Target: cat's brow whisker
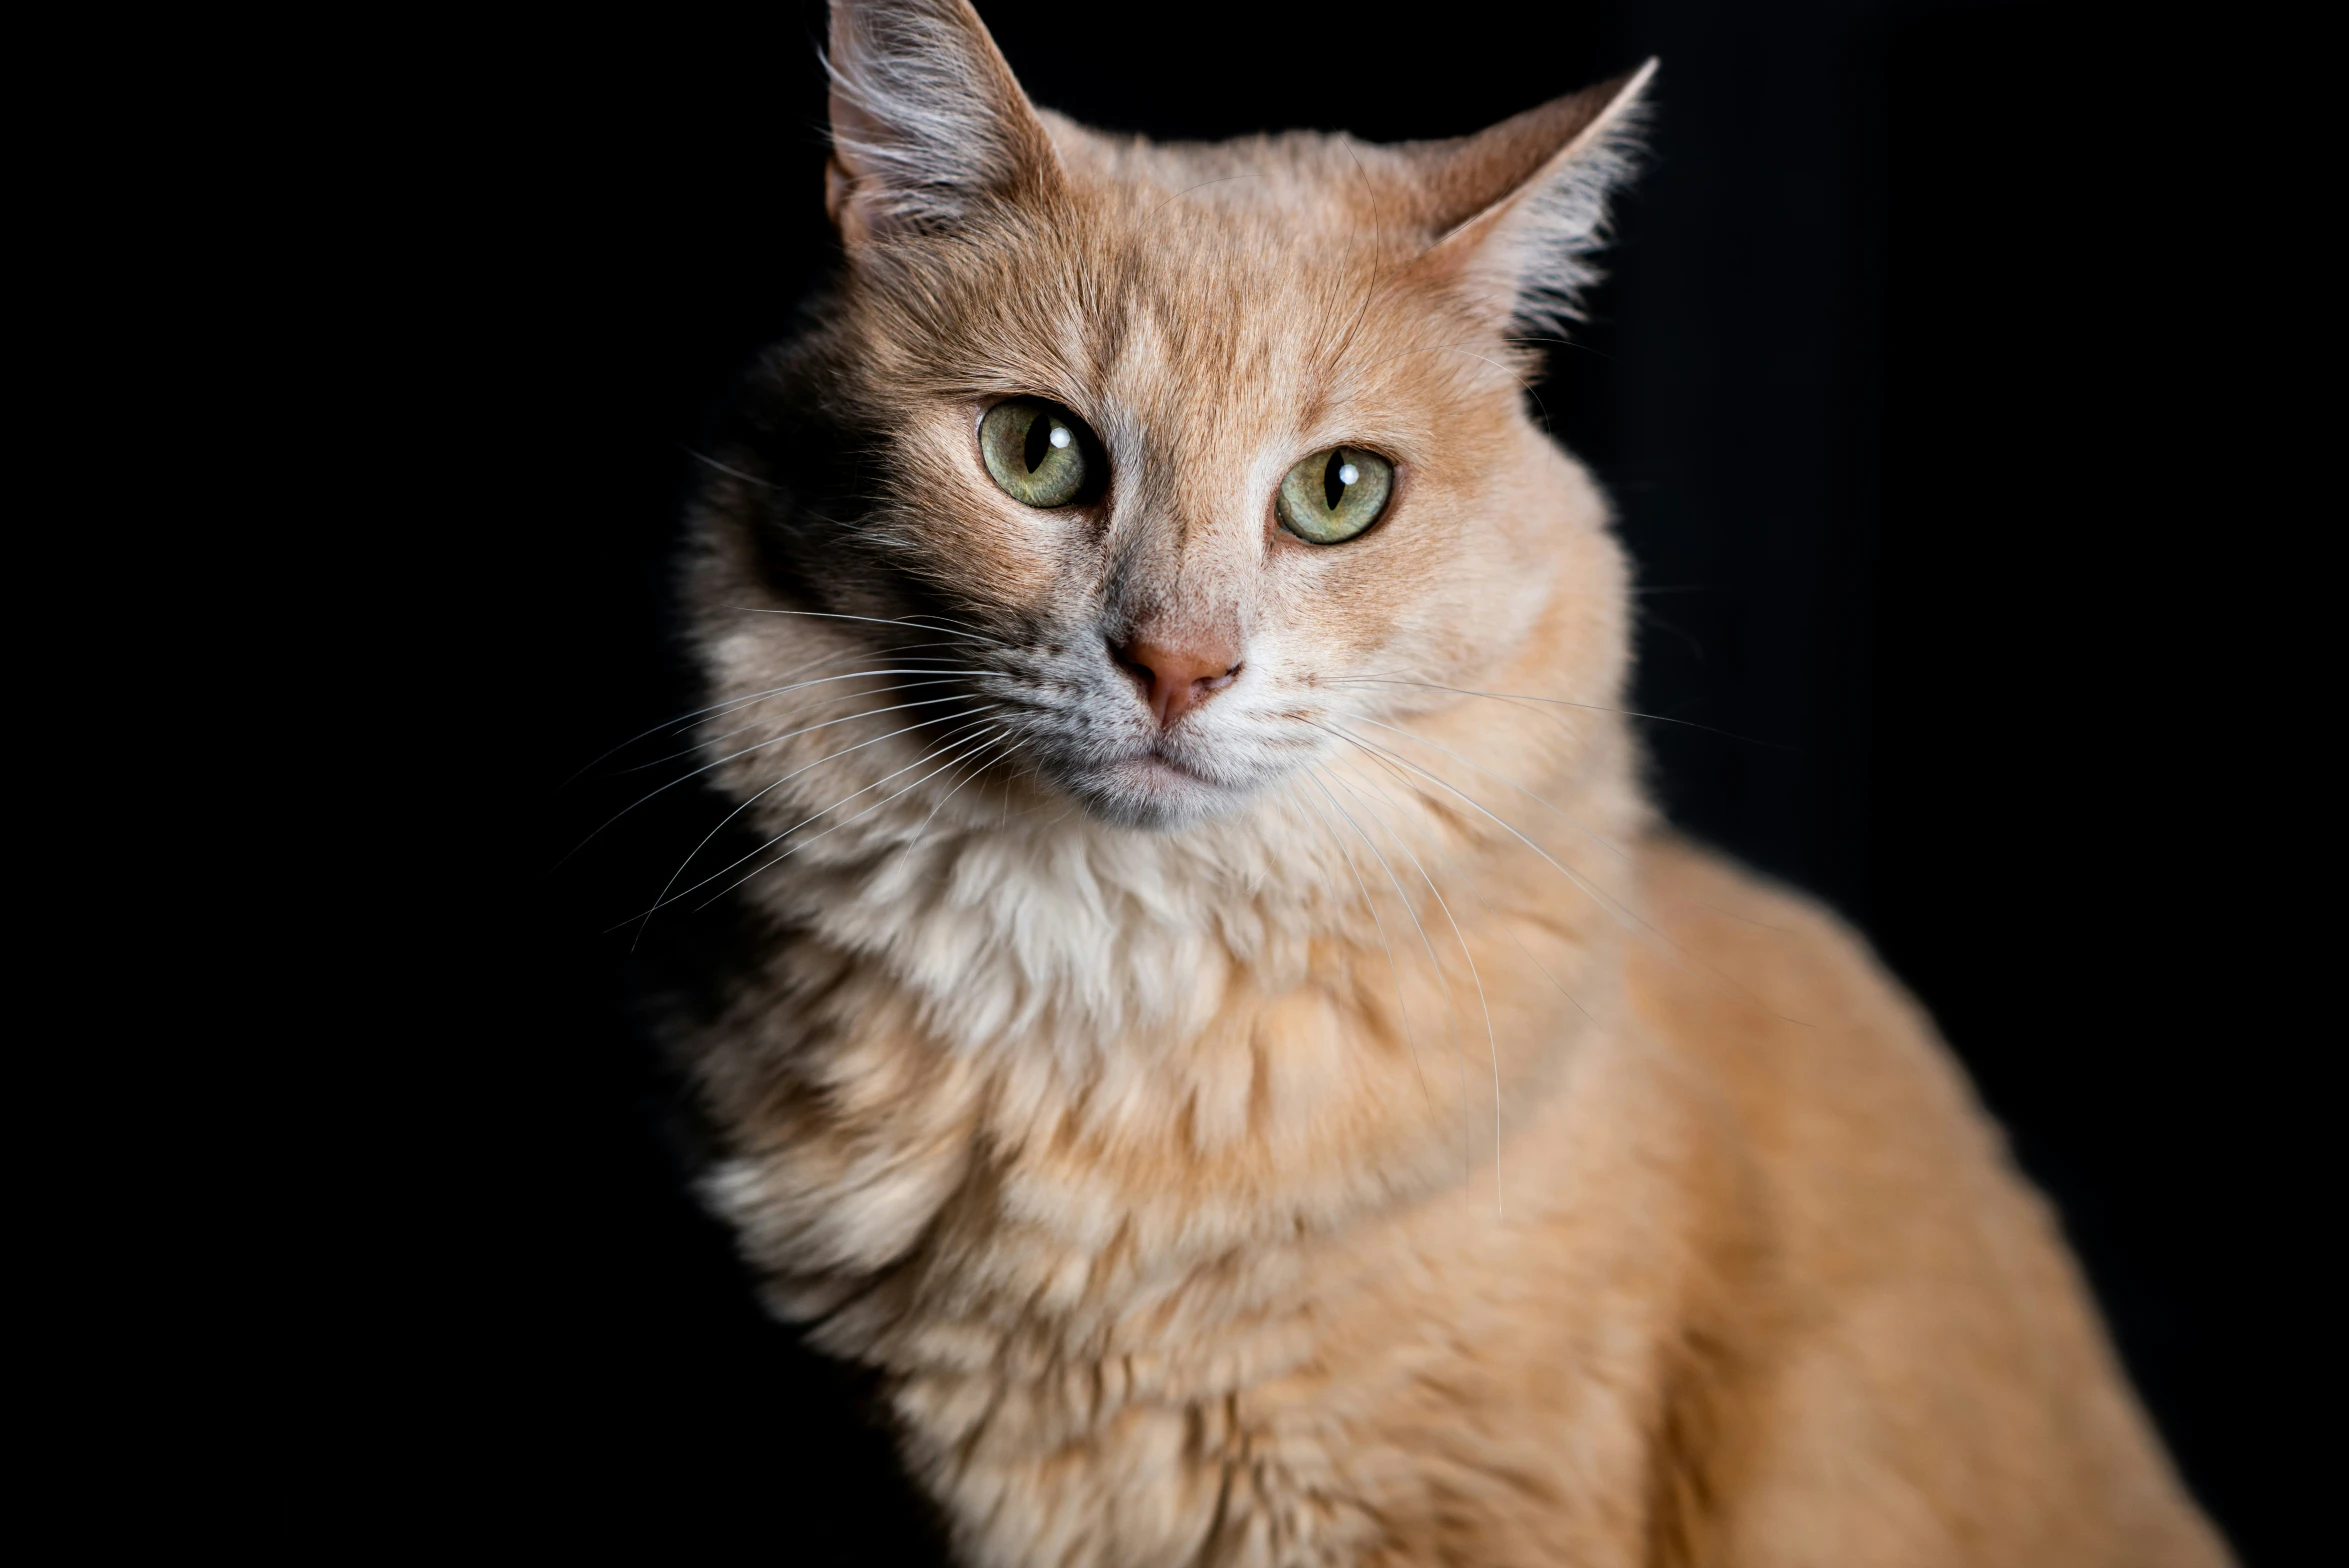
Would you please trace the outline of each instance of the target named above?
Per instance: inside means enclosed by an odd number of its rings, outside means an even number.
[[[1361,325],[1392,272],[1385,259],[1385,233],[1378,220],[1378,207],[1375,190],[1371,185],[1358,157],[1350,146],[1347,150],[1370,198],[1373,221],[1373,232],[1380,251],[1359,305],[1329,356],[1331,363],[1339,362],[1351,348]]]
[[[1464,933],[1440,890],[1403,837],[1388,823],[1389,834],[1422,877],[1454,933],[1468,967],[1478,998],[1487,1034],[1492,1074],[1496,1219],[1503,1215],[1503,1186],[1501,1166],[1501,1129],[1502,1107],[1496,1036],[1480,972]]]
[[[928,751],[911,763],[813,813],[700,880],[661,899],[633,919],[647,918],[668,904],[687,897],[750,860],[755,859],[792,834],[853,799],[926,762],[954,744],[954,738],[985,722],[996,711],[990,706],[942,715],[874,738],[819,759],[775,781],[730,813],[729,820],[758,798],[817,767],[865,747],[939,723],[960,719],[967,720],[935,741]]]
[[[852,816],[817,834],[793,844],[780,855],[766,865],[754,868],[753,870],[713,895],[711,899],[696,907],[700,909],[705,909],[712,903],[734,889],[781,864],[781,862],[811,844],[860,820],[913,790],[945,770],[949,766],[953,766],[959,758],[953,760],[901,789],[888,795]],[[964,745],[961,749],[966,756],[972,745],[983,745],[991,736],[1001,732],[995,731],[982,732],[977,741]],[[909,764],[907,768],[898,770],[899,773],[910,771],[914,767],[920,766],[922,761],[926,761],[940,754],[935,750],[913,764]],[[854,799],[856,794],[863,794],[866,790],[860,790],[825,809],[826,814],[849,800]],[[894,773],[866,787],[867,791],[881,783],[885,783],[889,778],[893,778],[898,775]],[[768,845],[763,847],[771,847],[784,835],[779,835],[777,839],[769,841]],[[795,832],[799,826],[806,826],[804,821],[786,832]],[[819,816],[825,813],[818,813]]]

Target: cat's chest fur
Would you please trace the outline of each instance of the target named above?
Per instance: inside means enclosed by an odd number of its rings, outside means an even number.
[[[1617,1364],[1561,1395],[1557,1416],[1593,1453],[1591,1506],[1558,1513],[1603,1536],[1623,1522],[1609,1495],[1636,1484],[1637,1426],[1657,1370],[1619,1295],[1588,1297],[1582,1322],[1544,1313],[1542,1344],[1511,1351],[1526,1294],[1575,1301],[1558,1259],[1524,1254],[1590,1191],[1638,1194],[1638,1175],[1594,1173],[1632,1133],[1567,1125],[1608,1096],[1565,1087],[1626,1073],[1609,920],[1566,920],[1523,856],[1454,860],[1481,907],[1423,908],[1446,948],[1419,926],[1342,937],[1325,920],[1332,868],[1291,854],[1296,880],[1223,881],[1221,866],[1095,841],[1090,861],[1048,838],[1025,842],[978,808],[894,858],[844,843],[770,895],[793,924],[697,1047],[703,1078],[733,1151],[705,1188],[770,1282],[771,1299],[827,1349],[883,1368],[914,1466],[968,1530],[977,1561],[1191,1561],[1218,1531],[1235,1532],[1215,1561],[1346,1561],[1379,1532],[1356,1500],[1385,1486],[1365,1470],[1402,1463],[1419,1380],[1556,1375],[1562,1354]],[[1654,1272],[1584,1215],[1594,1239],[1571,1265],[1626,1280]],[[1093,1551],[1045,1549],[1068,1530],[1108,1532]],[[1682,1196],[1654,1182],[1638,1203],[1660,1219]],[[1446,1341],[1455,1332],[1482,1344],[1466,1363]],[[1275,817],[1260,830],[1292,837],[1302,825]],[[1635,1135],[1670,1141],[1669,1117]]]

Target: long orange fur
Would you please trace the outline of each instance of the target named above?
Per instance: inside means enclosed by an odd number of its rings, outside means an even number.
[[[964,0],[834,0],[832,210],[845,242],[840,285],[756,383],[748,426],[701,505],[686,592],[710,694],[707,761],[760,848],[691,867],[669,896],[736,898],[752,940],[719,1008],[678,1028],[725,1149],[706,1185],[787,1320],[883,1375],[907,1460],[974,1565],[2207,1564],[2225,1561],[2127,1390],[2047,1207],[2024,1186],[1925,1017],[1833,915],[1673,837],[1649,811],[1624,716],[1628,571],[1601,494],[1525,413],[1526,335],[1572,309],[1649,73],[1550,104],[1461,142],[1382,147],[1316,134],[1177,148],[1100,135],[1030,106]],[[1212,778],[1122,810],[1070,784],[1147,725],[1104,648],[1135,628],[1244,645],[1242,673],[1163,738]],[[1047,396],[1097,432],[1110,488],[1067,516],[1025,509],[990,483],[973,432],[988,405]],[[1292,461],[1342,441],[1395,460],[1396,498],[1361,539],[1324,549],[1279,531],[1269,497]],[[1066,735],[1045,755],[1046,674]]]

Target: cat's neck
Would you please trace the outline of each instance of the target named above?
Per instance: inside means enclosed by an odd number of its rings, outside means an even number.
[[[1428,946],[1458,947],[1461,927],[1494,914],[1488,888],[1496,866],[1532,867],[1551,884],[1532,899],[1609,903],[1627,845],[1645,819],[1628,746],[1612,713],[1571,714],[1586,738],[1573,773],[1527,765],[1554,760],[1521,748],[1514,767],[1483,764],[1471,726],[1439,718],[1378,723],[1358,752],[1222,819],[1172,833],[1101,824],[1011,778],[961,789],[941,802],[919,795],[860,835],[852,831],[763,878],[755,896],[791,930],[889,976],[942,1047],[968,1053],[1044,1051],[1078,1069],[1108,1050],[1186,1039],[1206,1028],[1233,987],[1274,996],[1303,984],[1334,955],[1370,946],[1422,964],[1439,962]],[[1560,723],[1559,715],[1522,703],[1501,713],[1511,727]]]
[[[1642,819],[1618,731],[1571,789],[1552,788],[1550,832],[1520,813],[1525,839],[1469,811],[1404,832],[1399,787],[1379,802],[1366,774],[1330,778],[1316,814],[1248,816],[1214,835],[1106,836],[1072,820],[971,820],[871,866],[801,870],[798,941],[777,949],[737,1018],[770,1044],[711,1057],[708,1084],[741,1152],[706,1189],[766,1266],[786,1316],[823,1319],[830,1348],[917,1369],[942,1352],[895,1338],[945,1317],[1008,1355],[1007,1333],[1050,1347],[1117,1342],[1196,1278],[1303,1246],[1336,1245],[1363,1224],[1445,1194],[1492,1193],[1495,1148],[1536,1125],[1583,1041],[1615,1016],[1630,872],[1615,851]],[[1203,1299],[1275,1334],[1289,1311],[1210,1293]],[[952,1255],[931,1255],[928,1237],[952,1234]]]

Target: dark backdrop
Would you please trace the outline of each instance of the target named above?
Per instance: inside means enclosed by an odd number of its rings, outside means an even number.
[[[1159,11],[1094,4],[982,8],[1035,98],[1100,126],[1198,138],[1307,124],[1383,139],[1455,134],[1661,54],[1652,168],[1629,198],[1595,318],[1540,388],[1542,414],[1616,496],[1643,586],[1637,707],[1712,727],[1650,726],[1665,800],[1686,827],[1845,911],[1931,1007],[2074,1238],[2132,1373],[2194,1489],[2252,1560],[2284,1561],[2296,1464],[2272,1425],[2305,1361],[2277,1303],[2297,1290],[2274,1197],[2286,1184],[2270,1113],[2291,1033],[2259,981],[2272,964],[2241,891],[2262,844],[2228,696],[2249,566],[2209,549],[2229,465],[2206,404],[2224,396],[2180,314],[2178,190],[2212,182],[2211,147],[2161,130],[2180,43],[2058,7],[1669,1],[1413,8],[1220,0]],[[458,1514],[515,1533],[761,1545],[785,1562],[933,1562],[930,1527],[859,1410],[864,1390],[760,1318],[723,1237],[683,1198],[667,1131],[675,1094],[633,1018],[624,919],[704,818],[675,790],[548,876],[544,867],[660,772],[563,782],[598,753],[687,706],[664,621],[667,561],[697,439],[753,351],[782,334],[834,254],[821,210],[821,6],[799,3],[745,22],[645,16],[572,24],[478,68],[455,37],[450,78],[402,109],[443,151],[414,200],[445,219],[415,243],[417,275],[456,303],[430,379],[487,419],[458,466],[490,506],[446,497],[484,571],[464,700],[495,714],[494,764],[441,777],[513,884],[454,879],[434,911],[454,940],[432,967],[470,1000],[435,1012],[427,1070],[443,1124],[417,1141],[416,1182],[445,1196],[399,1261],[415,1293],[431,1426],[397,1489],[306,1482],[288,1513],[302,1532],[364,1494],[383,1525]]]

